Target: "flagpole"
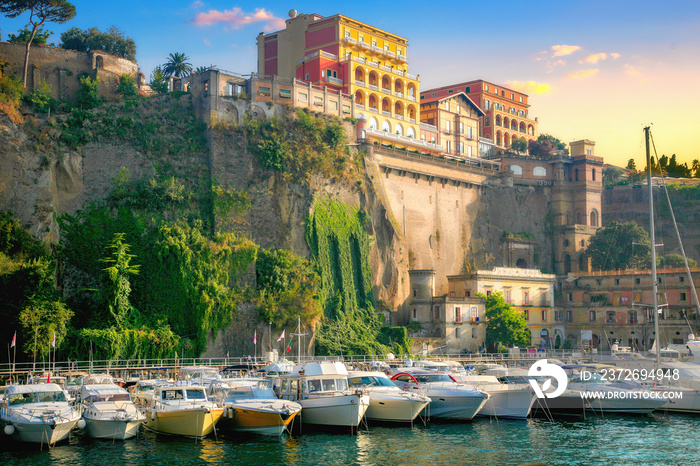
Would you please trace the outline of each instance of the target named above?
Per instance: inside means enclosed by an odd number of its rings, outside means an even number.
[[[297,331],[298,339],[298,363],[301,364],[301,340],[300,321],[300,316],[298,316],[298,333]]]

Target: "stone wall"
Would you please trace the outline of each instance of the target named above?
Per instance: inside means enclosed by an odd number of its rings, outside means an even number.
[[[75,98],[79,87],[78,75],[85,72],[92,77],[97,76],[100,80],[100,93],[103,98],[111,99],[117,97],[116,91],[119,75],[128,74],[134,77],[138,87],[145,86],[145,77],[139,70],[138,63],[103,52],[81,52],[53,47],[41,46],[32,46],[30,49],[27,82],[27,90],[35,91],[41,82],[45,82],[51,86],[54,98],[70,101]],[[24,64],[26,46],[22,44],[16,44],[5,42],[0,42],[0,57],[9,63],[4,72],[22,76]]]

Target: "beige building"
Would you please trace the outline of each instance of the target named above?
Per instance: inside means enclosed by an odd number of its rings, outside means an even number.
[[[468,299],[475,297],[478,292],[488,296],[496,292],[502,293],[506,302],[525,315],[532,338],[531,346],[544,346],[553,348],[563,344],[565,333],[563,322],[559,323],[556,318],[554,306],[554,286],[557,276],[553,274],[543,274],[539,270],[519,268],[496,267],[492,270],[480,270],[470,274],[448,276],[449,292],[448,299],[463,297]]]
[[[462,158],[478,157],[479,151],[479,119],[485,115],[483,111],[465,94],[461,92],[441,98],[425,97],[431,95],[431,90],[421,94],[420,114],[421,122],[436,127],[437,131],[437,139],[429,141],[443,147],[445,154]]]

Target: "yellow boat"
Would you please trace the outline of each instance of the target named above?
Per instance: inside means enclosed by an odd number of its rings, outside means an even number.
[[[156,386],[151,400],[145,400],[144,411],[146,416],[145,427],[160,433],[200,438],[204,437],[213,432],[217,423],[223,415],[223,409],[207,399],[205,388],[201,386],[185,385],[178,385]]]

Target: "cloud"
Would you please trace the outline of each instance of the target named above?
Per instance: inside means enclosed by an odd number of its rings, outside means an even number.
[[[570,45],[555,45],[550,48],[554,51],[552,58],[557,57],[570,55],[582,49],[580,46]]]
[[[195,0],[190,6],[191,9],[197,9],[202,7],[205,6],[205,3],[199,0]]]
[[[583,64],[586,63],[597,64],[599,61],[608,59],[609,58],[614,60],[620,58],[621,55],[618,53],[599,53],[595,54],[592,54],[580,60],[579,63]]]
[[[197,14],[192,23],[198,26],[206,27],[218,24],[222,24],[234,29],[239,29],[254,23],[262,23],[264,31],[270,31],[282,29],[286,26],[284,20],[275,16],[263,8],[257,8],[254,13],[246,13],[239,7],[232,8],[234,9],[221,11],[215,10],[210,10],[206,13],[202,12]]]
[[[631,65],[625,64],[625,74],[629,76],[640,76],[641,74],[636,68]]]
[[[569,73],[564,76],[566,79],[581,80],[586,79],[593,76],[597,74],[599,70],[597,69],[591,69],[587,70],[582,70],[574,72]]]
[[[203,38],[203,42],[206,46],[210,46],[211,44],[211,43],[207,38]]]
[[[540,95],[549,93],[554,89],[549,84],[534,82],[536,81],[529,81],[525,82],[517,81],[510,81],[505,83],[506,86],[513,89],[530,95],[534,94],[538,94]]]

